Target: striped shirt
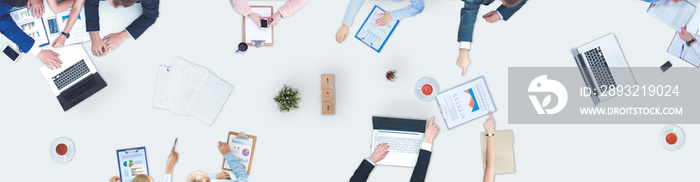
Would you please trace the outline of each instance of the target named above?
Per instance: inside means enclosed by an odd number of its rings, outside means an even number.
[[[421,13],[424,8],[423,0],[410,0],[412,4],[402,9],[390,12],[391,16],[393,20],[400,20],[404,18],[410,17],[415,15]],[[355,17],[359,10],[364,0],[350,0],[350,2],[347,9],[342,23],[346,25],[351,26],[353,22]],[[392,0],[395,1],[402,1],[400,0]]]

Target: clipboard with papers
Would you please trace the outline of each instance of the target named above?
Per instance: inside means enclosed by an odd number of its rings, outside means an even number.
[[[374,50],[379,53],[382,50],[390,36],[391,36],[399,22],[399,20],[394,20],[386,25],[381,27],[376,25],[375,20],[382,17],[378,14],[386,12],[386,11],[376,5],[374,7],[354,37],[356,38]]]
[[[26,8],[21,8],[15,9],[9,12],[10,16],[15,22],[20,29],[29,36],[35,40],[35,44],[39,47],[43,47],[44,46],[49,45],[50,41],[45,27],[48,26],[44,24],[44,17],[38,18],[33,17],[32,12]]]
[[[667,50],[667,52],[687,62],[696,67],[700,67],[700,57],[696,51],[691,47],[686,45],[686,41],[685,41],[679,37],[681,36],[676,32],[672,41],[669,46]]]
[[[116,151],[117,153],[117,157],[119,169],[120,177],[122,182],[130,182],[135,177],[140,174],[144,174],[148,175],[149,173],[147,158],[146,149],[145,147],[136,147],[138,148],[121,149]]]
[[[254,46],[256,41],[263,41],[262,46],[274,46],[274,30],[273,32],[274,27],[270,27],[267,29],[260,29],[255,22],[250,18],[243,15],[243,42],[245,42],[250,46]],[[253,13],[257,13],[262,16],[267,17],[272,16],[273,12],[273,6],[251,6],[251,10]]]
[[[448,129],[448,130],[486,115],[490,112],[495,112],[496,108],[483,76],[480,77],[455,87],[442,92],[437,95],[436,100],[439,109]]]
[[[652,2],[648,8],[647,13],[665,23],[676,30],[680,32],[681,30],[680,28],[685,26],[691,18],[696,10],[696,6],[689,2],[685,1],[678,2],[676,3],[669,0],[661,0],[663,1]]]
[[[251,167],[252,166],[254,153],[257,140],[257,137],[252,135],[246,135],[247,138],[238,138],[239,133],[235,132],[229,132],[227,142],[235,159],[239,162],[246,171],[247,174],[250,175]],[[222,165],[222,170],[232,171],[231,167],[227,164],[225,158]]]

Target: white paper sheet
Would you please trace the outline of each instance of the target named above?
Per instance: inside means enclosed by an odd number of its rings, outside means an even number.
[[[436,98],[439,108],[449,130],[457,126],[465,123],[488,114],[488,112],[494,112],[496,109],[488,89],[483,76],[451,89],[445,91],[438,94]]]
[[[696,67],[700,66],[700,56],[690,47],[686,45],[686,41],[680,38],[679,34],[677,33],[676,33],[667,51],[669,53],[687,62]]]
[[[697,8],[689,2],[683,1],[677,3],[670,1],[659,1],[657,2],[651,3],[647,11],[651,15],[655,17],[673,28],[678,31],[680,31],[680,28],[686,25],[694,13]]]
[[[158,75],[153,104],[154,108],[167,109],[173,113],[179,115],[185,115],[190,116],[198,120],[207,125],[213,124],[228,98],[233,89],[232,85],[219,78],[207,69],[201,66],[193,64],[181,58],[177,57],[171,66],[160,66],[158,70]]]
[[[246,34],[245,41],[247,43],[253,43],[252,40],[265,40],[265,43],[273,43],[273,28],[265,29],[260,29],[254,21],[251,18],[247,17],[245,19],[245,36]],[[251,7],[252,12],[260,15],[266,17],[272,16],[272,7]]]

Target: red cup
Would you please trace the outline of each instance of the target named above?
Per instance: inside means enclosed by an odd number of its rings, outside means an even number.
[[[433,89],[432,85],[428,84],[424,84],[421,88],[421,90],[422,94],[427,96],[432,94],[433,93]]]
[[[62,143],[61,143],[56,146],[55,151],[59,156],[65,156],[68,152],[68,148],[66,144]]]
[[[666,134],[665,140],[669,145],[673,145],[677,143],[678,139],[677,135],[673,132],[671,132]]]

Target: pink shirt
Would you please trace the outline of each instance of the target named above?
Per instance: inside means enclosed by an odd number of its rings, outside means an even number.
[[[286,17],[290,16],[303,7],[308,1],[309,0],[288,0],[283,6],[278,9],[278,12],[283,16],[281,17]],[[252,12],[249,5],[246,0],[230,0],[235,11],[236,11],[245,16],[247,16]]]

